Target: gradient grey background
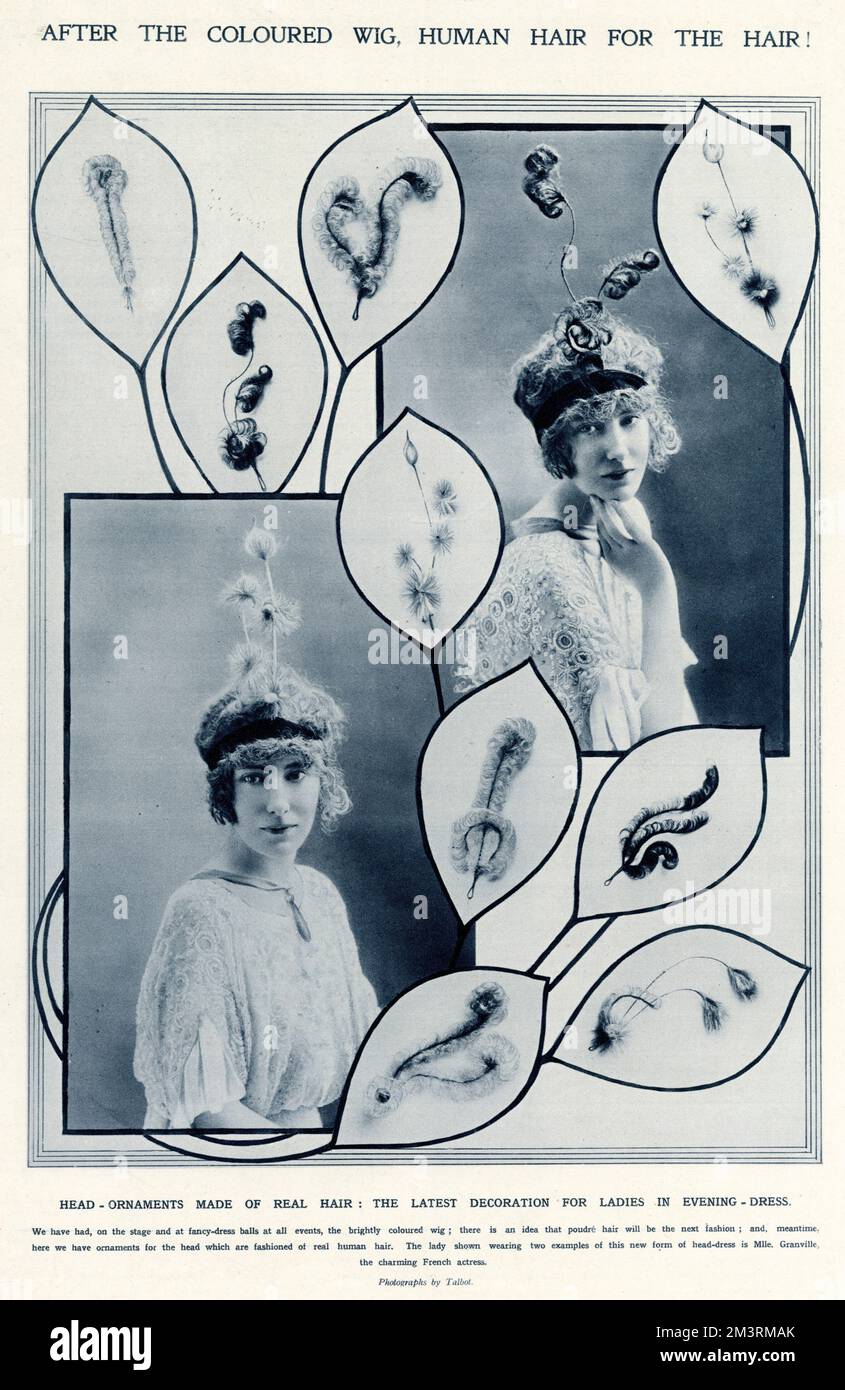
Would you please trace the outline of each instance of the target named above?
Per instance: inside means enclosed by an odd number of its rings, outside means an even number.
[[[167,897],[210,857],[226,832],[212,821],[205,802],[205,770],[192,741],[200,712],[226,684],[228,655],[240,635],[240,622],[217,601],[224,584],[251,565],[242,549],[243,537],[263,502],[173,498],[108,500],[73,498],[71,506],[69,892],[69,1002],[68,1129],[140,1128],[145,1096],[132,1074],[135,1006],[141,977]],[[433,683],[427,666],[372,665],[368,660],[368,634],[379,622],[345,577],[335,540],[335,500],[273,500],[278,503],[281,549],[273,567],[278,586],[302,604],[303,625],[286,646],[291,663],[330,691],[348,713],[348,737],[340,756],[354,808],[328,837],[316,825],[300,857],[328,874],[344,896],[364,968],[384,1005],[407,985],[446,967],[454,941],[455,919],[423,851],[416,809],[415,779],[417,756],[438,713]],[[428,895],[428,922],[413,917],[415,894]],[[113,920],[113,898],[128,896],[128,921]],[[128,638],[129,660],[116,660],[112,652],[118,633]]]
[[[389,424],[407,404],[463,440],[482,460],[499,492],[507,522],[534,503],[548,487],[531,427],[512,401],[511,367],[545,333],[568,300],[559,275],[560,254],[569,234],[569,218],[547,220],[521,190],[524,156],[541,140],[560,154],[559,178],[576,213],[579,267],[567,275],[576,295],[595,294],[602,279],[601,267],[613,257],[657,244],[651,211],[655,181],[670,149],[662,128],[470,130],[434,126],[458,168],[465,196],[465,229],[454,268],[428,306],[384,347],[384,419]],[[701,723],[765,726],[768,751],[784,751],[787,666],[784,649],[786,610],[785,420],[779,368],[707,317],[664,266],[637,286],[618,311],[660,344],[666,359],[665,386],[684,444],[664,475],[648,475],[641,495],[677,578],[684,634],[700,662],[687,675]],[[714,636],[728,637],[729,659],[713,660]],[[728,400],[713,399],[715,375],[728,377]],[[415,377],[427,377],[428,399],[414,398]],[[716,257],[696,219],[704,254]]]

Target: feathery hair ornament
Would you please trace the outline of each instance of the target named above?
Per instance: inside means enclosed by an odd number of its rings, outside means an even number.
[[[114,275],[121,289],[126,308],[132,312],[136,271],[130,244],[128,220],[121,201],[128,183],[128,176],[120,161],[108,153],[87,159],[83,167],[83,182],[85,189],[96,205],[100,232]]]
[[[245,538],[245,552],[259,566],[258,573],[246,571],[227,587],[221,598],[238,611],[243,639],[230,656],[235,681],[205,710],[195,741],[205,763],[212,770],[242,745],[270,741],[294,744],[303,752],[313,742],[317,757],[321,742],[330,753],[343,735],[344,713],[329,695],[281,660],[282,642],[300,626],[299,606],[276,588],[270,563],[278,548],[274,533],[254,525]]]
[[[349,175],[340,176],[323,190],[313,220],[313,229],[319,245],[334,266],[345,272],[356,294],[352,318],[357,321],[363,301],[375,297],[393,262],[400,233],[402,207],[413,198],[423,203],[433,202],[443,182],[435,161],[408,155],[387,168],[370,201],[364,197],[357,179]]]
[[[523,161],[527,172],[523,179],[523,191],[547,218],[556,219],[568,211],[570,222],[569,236],[561,254],[560,275],[572,302],[556,319],[553,334],[570,367],[561,374],[558,388],[534,407],[518,402],[534,427],[538,440],[572,403],[623,389],[640,389],[648,383],[639,373],[607,366],[602,354],[612,340],[613,332],[602,298],[619,301],[639,284],[642,278],[659,267],[660,259],[656,251],[647,249],[611,261],[604,269],[604,277],[595,296],[578,298],[574,295],[567,278],[567,257],[575,238],[576,224],[574,212],[554,172],[560,157],[550,145],[540,144]]]
[[[502,877],[512,862],[516,846],[516,829],[502,811],[513,777],[528,763],[536,737],[535,725],[526,718],[510,718],[500,723],[489,739],[474,804],[470,810],[454,822],[452,829],[451,854],[454,867],[460,873],[472,873],[472,881],[466,897],[472,899],[478,879],[484,876],[493,882]]]

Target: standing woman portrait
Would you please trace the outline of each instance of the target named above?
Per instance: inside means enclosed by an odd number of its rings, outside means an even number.
[[[222,829],[219,851],[170,897],[144,973],[137,1008],[135,1074],[147,1092],[146,1129],[233,1128],[321,1129],[321,1110],[337,1101],[360,1042],[379,1009],[375,993],[362,972],[342,897],[328,876],[296,861],[317,817],[327,832],[351,807],[336,754],[345,720],[333,698],[280,660],[280,644],[299,623],[297,607],[275,590],[270,561],[277,547],[272,534],[256,526],[246,537],[246,551],[263,569],[242,575],[224,595],[240,612],[245,639],[232,655],[236,681],[205,710],[195,739],[206,766],[210,813]]]
[[[681,442],[661,388],[663,357],[658,345],[608,310],[602,296],[619,300],[660,264],[656,252],[645,251],[610,265],[596,297],[576,299],[559,315],[553,328],[517,364],[514,400],[531,424],[550,483],[534,505],[510,524],[497,577],[470,623],[475,636],[473,660],[458,670],[458,689],[482,684],[531,657],[567,711],[583,749],[624,750],[646,735],[698,722],[683,674],[697,659],[682,638],[675,579],[637,495],[648,469],[661,473]],[[531,159],[554,153],[542,146],[526,162],[531,183]]]

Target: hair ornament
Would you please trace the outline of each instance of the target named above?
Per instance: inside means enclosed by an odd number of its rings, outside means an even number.
[[[333,699],[283,660],[283,644],[301,625],[300,606],[278,588],[271,565],[280,548],[274,532],[254,524],[245,536],[244,550],[258,570],[246,570],[225,588],[221,600],[237,614],[242,633],[228,661],[235,681],[205,712],[196,740],[201,756],[212,771],[241,746],[268,741],[268,750],[275,740],[302,749],[321,742],[331,751],[342,736],[344,715]]]
[[[100,234],[117,282],[121,289],[125,307],[132,313],[136,271],[129,236],[129,226],[122,202],[122,196],[128,184],[128,176],[120,161],[110,154],[90,157],[83,166],[83,181],[85,189],[96,205],[98,215]]]
[[[536,727],[527,718],[508,718],[498,725],[488,740],[486,753],[473,806],[453,823],[451,843],[452,863],[457,872],[473,874],[467,897],[472,900],[479,877],[492,881],[500,879],[511,865],[516,849],[516,828],[502,811],[513,779],[530,759],[536,738]]]
[[[412,1046],[397,1054],[388,1065],[389,1071],[372,1079],[367,1089],[364,1105],[370,1118],[377,1118],[397,1109],[407,1096],[420,1091],[431,1092],[437,1097],[460,1103],[487,1094],[515,1074],[519,1065],[519,1050],[507,1036],[491,1030],[491,1026],[503,1023],[507,1016],[509,1000],[505,990],[496,980],[478,985],[466,999],[462,1019],[418,1046]]]
[[[436,161],[408,155],[388,168],[368,201],[355,177],[346,174],[332,181],[322,192],[313,220],[313,229],[319,245],[333,266],[344,272],[356,294],[352,318],[357,321],[363,301],[375,297],[393,262],[401,229],[401,208],[413,198],[425,204],[434,200],[442,184],[442,177]]]
[[[608,369],[603,356],[613,337],[613,324],[607,314],[603,300],[620,301],[641,283],[642,279],[660,266],[660,256],[650,247],[612,260],[603,268],[603,278],[594,296],[576,297],[567,278],[568,258],[576,233],[575,213],[555,173],[560,157],[550,145],[542,144],[535,147],[524,160],[527,173],[523,179],[523,191],[547,218],[558,218],[566,208],[570,216],[570,233],[561,253],[560,274],[572,302],[556,317],[553,335],[572,369],[564,374],[557,391],[530,410],[523,408],[534,426],[538,439],[570,405],[576,401],[627,388],[637,390],[646,385],[646,379],[638,373]]]
[[[236,356],[247,359],[245,365],[224,385],[221,404],[225,426],[219,435],[219,451],[222,462],[233,471],[242,472],[252,469],[261,490],[266,492],[266,486],[257,464],[267,445],[267,434],[259,428],[252,414],[260,405],[273,378],[273,369],[266,363],[251,372],[255,349],[255,323],[267,319],[267,309],[260,300],[237,303],[234,318],[226,325],[229,344]],[[235,390],[234,402],[230,404],[227,398],[233,386]]]
[[[693,973],[689,968],[702,962],[725,975],[732,995],[744,1005],[758,997],[759,989],[757,982],[750,972],[721,958],[707,955],[689,955],[663,969],[644,987],[631,986],[624,991],[610,995],[603,1002],[598,1013],[589,1050],[602,1054],[617,1051],[623,1046],[633,1025],[639,1017],[651,1014],[660,1008],[663,1001],[673,996],[688,995],[697,1001],[702,1026],[706,1033],[719,1032],[730,1016],[723,1003],[712,994],[692,984],[677,985],[655,993],[654,987],[666,977],[686,967],[686,979]]]
[[[704,159],[717,170],[721,181],[722,192],[727,196],[729,206],[723,216],[718,204],[708,200],[700,205],[697,212],[709,240],[720,260],[722,273],[729,279],[736,281],[743,296],[761,309],[770,328],[775,328],[776,323],[772,310],[780,298],[780,290],[776,280],[757,265],[752,254],[751,246],[759,227],[759,216],[755,208],[738,206],[724,171],[725,144],[711,141],[706,130],[702,151]],[[725,232],[740,243],[742,254],[738,255],[723,246],[712,227],[721,224]]]

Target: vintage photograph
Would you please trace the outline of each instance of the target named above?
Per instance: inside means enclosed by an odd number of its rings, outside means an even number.
[[[385,348],[385,409],[389,418],[412,390],[481,457],[500,495],[507,525],[505,549],[493,584],[470,619],[475,659],[454,673],[453,693],[468,691],[531,656],[564,704],[584,752],[613,752],[668,728],[698,723],[761,724],[770,754],[788,750],[788,421],[779,366],[709,315],[680,282],[661,247],[656,185],[677,132],[658,126],[435,125],[459,172],[466,205],[464,234],[453,271],[436,297]],[[815,236],[802,225],[807,195],[780,173],[776,157],[745,157],[738,143],[718,146],[714,120],[710,142],[703,131],[685,163],[679,187],[666,176],[673,248],[681,244],[715,292],[733,294],[769,353],[791,324],[786,285],[797,286]],[[757,289],[753,274],[760,241],[777,281]]]
[[[421,848],[414,791],[416,755],[436,713],[433,684],[416,669],[373,664],[369,659],[372,615],[346,580],[335,543],[335,506],[327,500],[69,499],[69,786],[67,1127],[71,1129],[329,1128],[352,1060],[382,1006],[411,983],[445,967],[452,949],[452,915]]]
[[[730,5],[618,9],[607,0],[537,10],[405,0],[367,12],[336,0],[285,14],[268,5],[218,14],[187,0],[157,19],[124,2],[80,22],[13,1],[2,23],[6,42],[5,485],[0,491],[4,752],[4,1071],[8,1132],[0,1296],[31,1308],[15,1334],[39,1360],[196,1371],[197,1349],[178,1304],[558,1302],[578,1310],[577,1367],[595,1371],[590,1319],[624,1337],[629,1364],[823,1365],[825,1311],[843,1292],[835,876],[821,870],[836,770],[837,599],[845,494],[837,479],[837,150],[843,104],[832,6],[777,16]],[[247,1354],[262,1371],[279,1353],[253,1335]]]

